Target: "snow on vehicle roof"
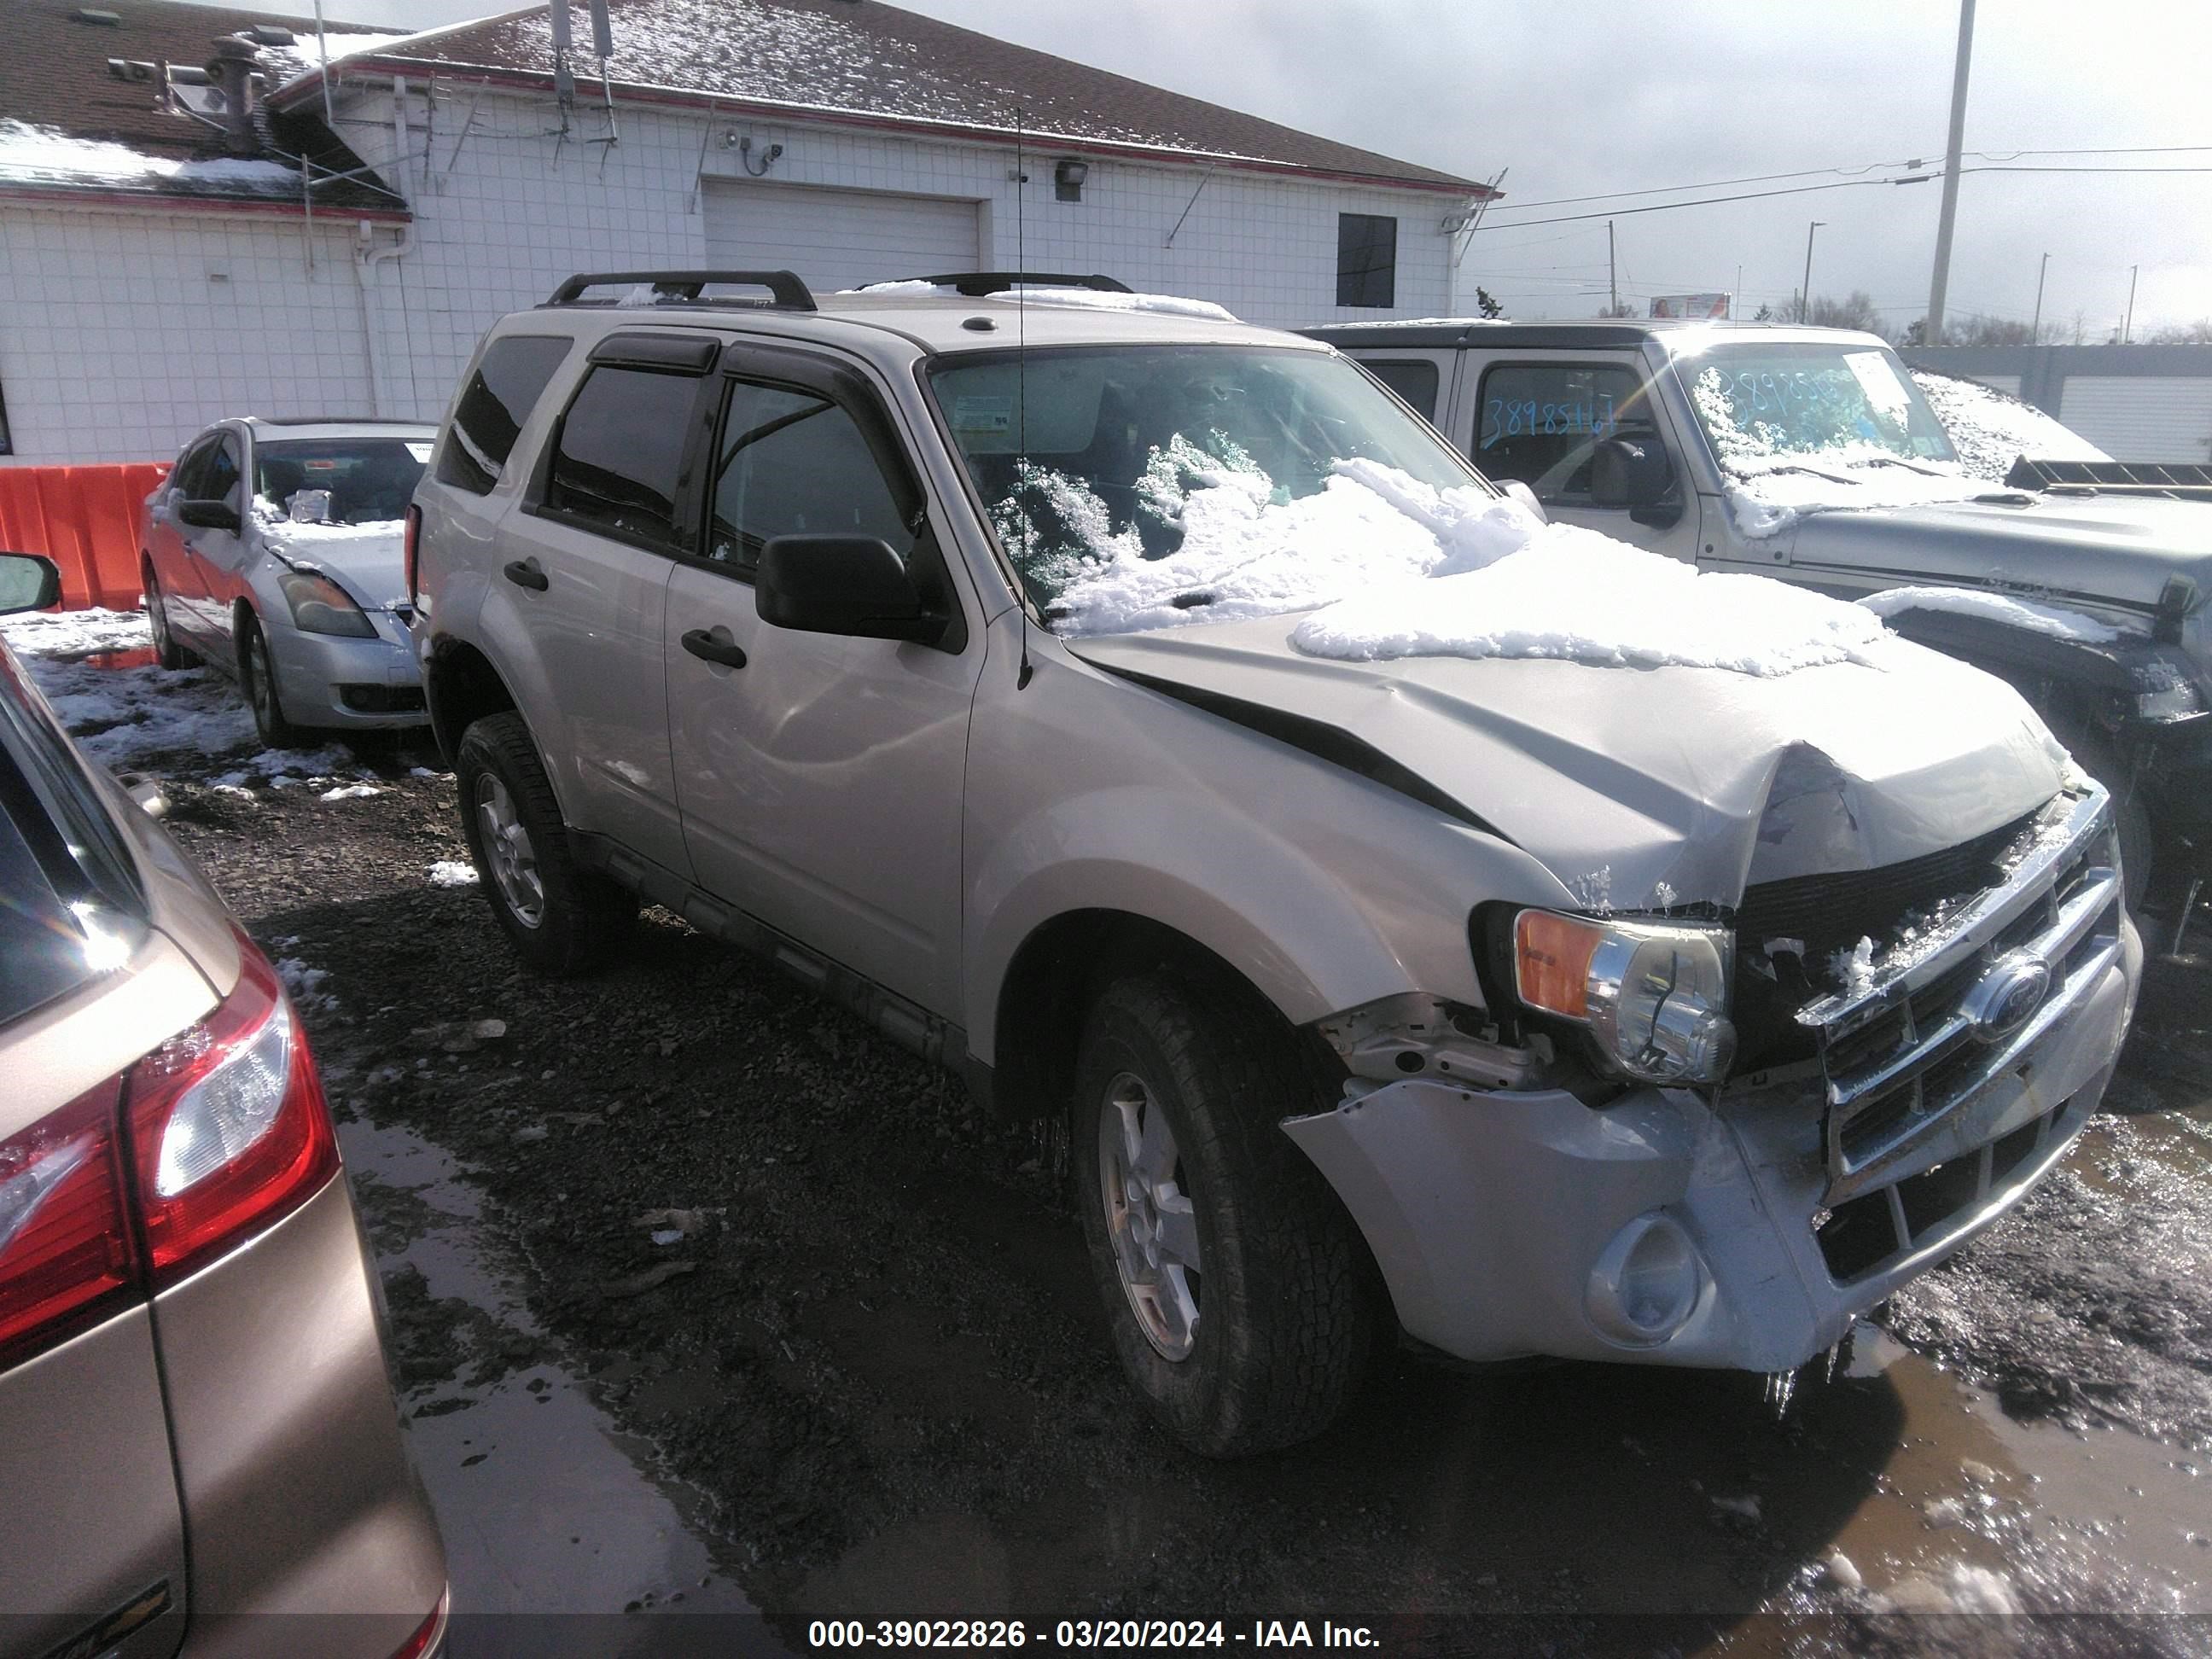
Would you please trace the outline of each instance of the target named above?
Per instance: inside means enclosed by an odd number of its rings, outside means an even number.
[[[1233,323],[1241,320],[1225,308],[1212,301],[1162,294],[1114,291],[1046,284],[1024,283],[982,297],[987,301],[1018,306],[1035,305],[1079,309],[1188,316]],[[956,301],[973,307],[975,298],[962,295],[957,287],[916,279],[871,284],[841,292],[847,295]]]
[[[1952,441],[1964,470],[1977,477],[2002,483],[2014,462],[2025,456],[2035,459],[2103,461],[2112,459],[2036,406],[1971,380],[1913,367],[1909,372]]]

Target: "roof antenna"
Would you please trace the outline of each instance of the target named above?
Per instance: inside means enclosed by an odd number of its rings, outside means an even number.
[[[1026,270],[1025,245],[1025,174],[1023,153],[1024,110],[1018,104],[1014,107],[1016,139],[1014,176],[1017,190],[1018,242],[1015,293],[1017,313],[1017,491],[1026,481],[1029,465],[1026,441],[1025,334],[1025,284],[1018,279]],[[1025,689],[1033,677],[1034,667],[1028,651],[1029,597],[1027,578],[1032,526],[1028,513],[1018,511],[1023,553],[1018,563],[1018,600],[1020,614],[1020,658],[1016,688]]]

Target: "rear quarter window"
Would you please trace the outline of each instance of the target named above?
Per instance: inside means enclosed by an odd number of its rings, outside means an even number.
[[[564,336],[510,335],[491,342],[457,403],[437,468],[440,481],[477,495],[488,494],[501,477],[520,431],[574,343]]]

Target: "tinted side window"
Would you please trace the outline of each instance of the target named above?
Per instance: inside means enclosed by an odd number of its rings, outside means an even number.
[[[222,501],[236,508],[243,507],[239,491],[241,469],[238,442],[234,437],[226,436],[219,440],[207,457],[197,486],[197,498]]]
[[[1588,496],[1590,457],[1597,443],[1608,437],[1651,434],[1654,429],[1638,372],[1617,365],[1516,363],[1494,366],[1482,377],[1474,460],[1493,481],[1525,481],[1543,501]]]
[[[569,351],[571,342],[565,337],[517,335],[501,337],[490,344],[454,409],[448,441],[438,467],[440,480],[477,494],[488,494],[499,478],[520,432],[550,379]]]
[[[1426,419],[1434,422],[1439,385],[1439,372],[1433,362],[1418,360],[1378,361],[1365,361],[1364,366],[1393,392]]]
[[[544,507],[629,537],[664,544],[673,543],[682,467],[701,382],[696,377],[603,364],[591,368],[562,421],[548,478]]]
[[[197,491],[212,445],[210,441],[203,440],[191,446],[180,459],[171,481],[181,499],[202,499]]]
[[[1388,307],[1395,305],[1395,271],[1398,222],[1395,216],[1345,213],[1339,216],[1340,232],[1336,303],[1341,307]]]
[[[782,534],[840,533],[879,538],[906,560],[916,542],[893,490],[850,413],[816,392],[733,380],[726,392],[707,551],[708,558],[750,574],[768,539]]]

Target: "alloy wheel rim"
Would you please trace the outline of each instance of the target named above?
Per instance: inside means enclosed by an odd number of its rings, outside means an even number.
[[[157,581],[149,573],[146,584],[149,629],[157,654],[168,655],[170,641],[164,604]]]
[[[488,774],[479,777],[476,790],[475,810],[484,853],[490,864],[494,881],[509,913],[523,926],[534,928],[542,923],[544,908],[544,890],[532,842],[517,811],[510,792],[501,780]]]
[[[1098,1119],[1100,1194],[1118,1275],[1140,1330],[1154,1350],[1171,1363],[1188,1358],[1197,1338],[1202,1275],[1195,1212],[1174,1134],[1152,1090],[1135,1074],[1124,1072],[1110,1080]]]
[[[246,648],[247,690],[252,705],[265,732],[273,724],[276,705],[273,681],[267,659],[265,647],[255,637],[249,635]]]

